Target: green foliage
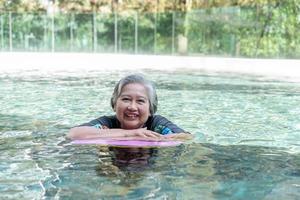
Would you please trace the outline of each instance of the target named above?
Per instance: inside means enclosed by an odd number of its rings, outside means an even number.
[[[253,6],[241,6],[229,7],[217,7],[184,12],[145,13],[129,12],[121,12],[117,14],[105,13],[57,13],[54,17],[54,30],[52,30],[52,16],[45,13],[4,13],[0,14],[0,49],[4,51],[10,49],[10,37],[12,41],[12,50],[41,51],[49,51],[53,49],[57,51],[86,51],[135,53],[160,54],[169,54],[178,52],[178,44],[177,39],[180,34],[188,38],[188,55],[215,55],[245,57],[258,57],[267,58],[271,57],[286,58],[300,58],[300,35],[298,34],[300,26],[300,4],[296,1],[275,1],[262,2]],[[12,22],[12,35],[10,35],[10,18]],[[53,47],[52,41],[54,37],[55,43]]]

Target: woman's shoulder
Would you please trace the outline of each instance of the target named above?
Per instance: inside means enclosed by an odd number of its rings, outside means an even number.
[[[116,116],[117,115],[102,115],[104,116],[100,116],[100,117],[96,119],[108,119],[113,120],[117,119]]]
[[[151,117],[151,121],[154,122],[162,122],[169,121],[167,118],[161,115],[157,114],[156,114],[152,116]]]
[[[98,125],[98,122],[101,126],[105,126],[109,128],[118,128],[119,126],[119,125],[116,115],[103,115],[105,116],[101,116],[94,120],[93,121],[97,123]]]
[[[117,119],[116,115],[105,115],[101,116],[94,120],[96,120],[100,122],[105,122],[103,121],[108,122],[113,122],[114,123]]]

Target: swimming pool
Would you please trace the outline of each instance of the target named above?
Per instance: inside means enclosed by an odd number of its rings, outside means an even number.
[[[64,136],[70,127],[87,121],[100,115],[112,113],[109,103],[109,99],[116,80],[129,72],[122,71],[103,72],[93,71],[77,73],[67,72],[40,73],[33,71],[0,74],[0,193],[2,199],[176,199],[300,199],[300,193],[300,107],[300,83],[292,83],[251,76],[241,76],[230,74],[207,73],[187,70],[170,72],[155,70],[143,70],[147,77],[155,81],[158,89],[159,103],[158,112],[195,135],[195,141],[176,147],[144,150],[138,153],[124,148],[124,159],[117,159],[113,151],[93,145],[89,146],[81,146],[69,145]],[[136,162],[129,163],[126,158],[137,156]]]

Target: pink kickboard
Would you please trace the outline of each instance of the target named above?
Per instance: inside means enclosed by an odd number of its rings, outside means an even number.
[[[77,144],[81,145],[88,144],[96,144],[110,146],[117,146],[136,147],[162,147],[177,146],[183,143],[179,141],[153,141],[133,140],[122,140],[102,139],[83,139],[81,140],[74,140],[70,143],[73,144]]]

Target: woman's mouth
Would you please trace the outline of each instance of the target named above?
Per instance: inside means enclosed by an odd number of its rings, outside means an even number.
[[[125,113],[126,118],[134,120],[135,119],[138,117],[138,114],[130,113]]]

